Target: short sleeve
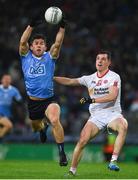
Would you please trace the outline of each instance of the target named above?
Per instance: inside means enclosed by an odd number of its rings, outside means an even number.
[[[121,80],[119,75],[115,75],[117,76],[113,77],[112,82],[111,80],[110,86],[115,86],[119,88],[120,88],[121,84]]]
[[[81,85],[83,85],[87,87],[87,83],[86,78],[88,76],[83,76],[79,78],[77,78],[77,79]]]
[[[53,60],[57,60],[59,58],[57,57],[52,57],[51,53],[49,52],[51,51],[48,52],[51,59]]]
[[[25,55],[20,55],[21,60],[26,59],[31,53],[30,49]]]

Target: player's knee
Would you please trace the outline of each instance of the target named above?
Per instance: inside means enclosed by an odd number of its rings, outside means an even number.
[[[54,127],[58,125],[59,123],[59,117],[54,115],[53,115],[50,120],[51,125]]]
[[[87,139],[83,138],[80,138],[79,143],[79,145],[82,149],[87,143]]]
[[[13,124],[10,124],[9,127],[10,130],[13,129]]]
[[[11,123],[7,123],[5,126],[7,129],[8,130],[10,131],[13,127],[13,124]]]
[[[124,133],[126,133],[128,128],[128,124],[126,120],[127,119],[120,119],[119,128],[119,132]]]
[[[53,103],[51,104],[50,104],[45,112],[45,116],[46,115],[48,119],[53,119],[54,117],[55,116],[59,118],[60,114],[60,107],[57,103]]]
[[[128,126],[128,122],[125,120],[123,124],[123,128],[125,132],[127,132]]]

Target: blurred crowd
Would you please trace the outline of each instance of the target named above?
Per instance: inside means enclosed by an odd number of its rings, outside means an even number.
[[[134,122],[131,130],[135,129],[135,121],[137,121],[138,103],[138,86],[137,82],[138,72],[138,33],[137,29],[138,25],[138,13],[137,9],[138,5],[138,0],[103,0],[99,1],[93,0],[78,0],[80,1],[72,0],[56,0],[58,1],[50,0],[45,1],[31,0],[33,1],[0,0],[0,46],[1,50],[0,57],[0,76],[4,73],[10,73],[13,79],[13,83],[20,91],[24,97],[24,107],[18,107],[14,112],[14,116],[13,120],[15,123],[15,127],[30,131],[28,123],[28,116],[26,110],[26,96],[18,51],[19,40],[21,35],[28,23],[31,16],[35,15],[39,12],[44,14],[44,10],[51,6],[58,6],[65,12],[68,22],[66,33],[60,56],[56,66],[56,70],[55,75],[59,76],[76,77],[92,74],[95,70],[95,57],[98,50],[102,49],[111,51],[112,55],[112,68],[115,72],[119,73],[122,79],[122,99],[121,99],[123,111],[129,121],[133,118]],[[89,96],[85,88],[75,87],[67,87],[59,85],[55,83],[55,90],[56,96],[61,107],[61,116],[66,136],[73,137],[78,136],[81,128],[89,116],[87,105],[82,107],[79,103],[79,99],[83,96]],[[49,25],[45,22],[39,27],[34,30],[35,33],[40,31],[46,35],[48,42],[48,48],[54,40],[54,38],[58,29],[58,25],[55,26]],[[136,113],[135,120],[133,117],[134,113]]]

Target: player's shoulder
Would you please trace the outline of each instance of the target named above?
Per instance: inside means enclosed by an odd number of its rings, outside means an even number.
[[[7,89],[7,93],[14,92],[12,91],[17,91],[17,88],[12,85],[9,85]],[[0,84],[0,89],[1,91],[5,91],[5,90],[2,84]]]
[[[54,60],[54,61],[58,59],[58,57],[56,58],[54,58],[50,52],[51,51],[47,51],[46,53],[45,51],[45,56],[49,57],[49,59]]]
[[[97,76],[97,72],[95,72],[89,75],[84,76],[87,78],[85,79],[90,79],[91,80],[96,78]]]
[[[43,56],[47,57],[47,56],[51,58],[51,56],[50,51],[45,51],[43,54]]]
[[[88,78],[88,79],[96,76],[96,71],[95,73],[87,75],[84,75],[84,77]]]
[[[92,78],[93,80],[93,74],[87,75],[84,74],[84,75],[79,78],[80,79],[84,80],[85,82],[89,82]]]
[[[116,77],[120,78],[120,75],[117,73],[111,70],[110,69],[108,75],[111,77]]]

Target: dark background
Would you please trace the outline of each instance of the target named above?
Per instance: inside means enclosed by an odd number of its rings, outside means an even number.
[[[137,137],[138,133],[138,84],[137,82],[138,74],[138,1],[136,0],[85,0],[67,0],[61,1],[47,0],[23,0],[25,1],[17,0],[0,0],[0,77],[5,73],[10,73],[13,79],[13,83],[20,91],[24,98],[24,105],[15,105],[13,109],[13,115],[14,129],[12,133],[4,139],[7,141],[33,141],[34,136],[31,131],[28,119],[28,115],[26,109],[26,95],[21,68],[20,59],[18,53],[19,40],[28,23],[30,18],[38,14],[43,14],[48,7],[53,6],[57,6],[62,9],[65,13],[68,21],[68,25],[66,29],[66,33],[60,56],[56,66],[55,75],[71,77],[78,77],[91,74],[95,71],[95,60],[96,54],[99,50],[103,49],[111,51],[112,55],[112,69],[120,75],[122,79],[122,97],[121,101],[122,105],[123,113],[129,123],[129,128],[126,142],[136,144],[138,143]],[[73,141],[78,137],[81,129],[89,116],[88,110],[88,106],[80,106],[79,99],[83,96],[88,96],[86,89],[81,87],[67,87],[55,84],[55,92],[61,107],[61,118],[65,130],[66,140]],[[45,22],[33,31],[35,32],[45,33],[48,43],[49,48],[53,42],[58,29],[58,25],[53,26]],[[100,142],[104,139],[99,135],[95,142]]]

